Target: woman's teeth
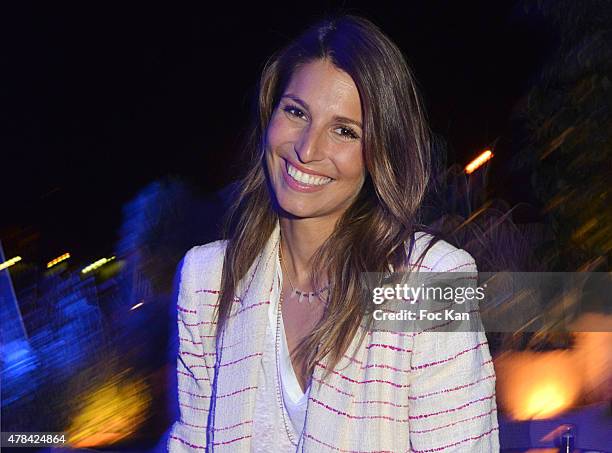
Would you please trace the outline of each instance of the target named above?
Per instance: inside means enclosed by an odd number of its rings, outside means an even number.
[[[303,184],[316,185],[323,185],[328,183],[333,180],[330,178],[310,175],[302,172],[287,162],[287,170],[289,175],[295,180]]]

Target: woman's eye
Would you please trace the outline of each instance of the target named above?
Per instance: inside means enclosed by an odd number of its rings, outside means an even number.
[[[339,130],[341,131],[339,135],[347,139],[355,140],[360,138],[359,137],[351,128],[343,127],[339,127],[335,130]]]
[[[298,108],[294,106],[288,105],[283,108],[283,110],[293,116],[298,118],[302,118],[306,115]]]
[[[339,131],[339,133],[344,139],[349,140],[357,140],[361,137],[352,129],[347,127],[339,127],[334,130]],[[283,111],[296,118],[302,119],[306,119],[305,113],[298,107],[294,105],[286,105],[283,107]]]

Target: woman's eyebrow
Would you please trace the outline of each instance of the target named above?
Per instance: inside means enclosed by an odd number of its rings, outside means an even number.
[[[333,117],[334,122],[335,121],[347,123],[355,125],[360,128],[362,128],[361,122],[352,119],[347,117],[337,115]],[[310,109],[307,103],[296,95],[289,93],[282,95],[282,98],[289,98],[299,104],[307,110],[311,110]]]
[[[362,126],[360,122],[346,117],[336,115],[333,119],[335,121],[352,124],[360,128],[362,128]]]
[[[308,104],[296,95],[289,93],[285,94],[281,97],[283,98],[287,97],[300,104],[307,110],[309,110],[309,108]]]

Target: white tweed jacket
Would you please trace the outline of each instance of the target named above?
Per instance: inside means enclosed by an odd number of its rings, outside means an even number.
[[[315,367],[304,430],[297,452],[454,452],[489,453],[499,451],[494,370],[485,334],[481,332],[445,332],[425,331],[416,333],[375,331],[370,333],[358,348],[356,337],[342,360],[325,381],[321,380],[328,364],[324,360]],[[213,313],[219,291],[222,265],[226,242],[218,241],[192,248],[183,260],[177,307],[179,346],[177,362],[178,394],[180,418],[172,427],[167,444],[169,452],[250,452],[251,445],[255,398],[271,291],[276,270],[280,228],[278,222],[264,249],[241,284],[222,341],[215,343]],[[477,272],[474,260],[467,252],[440,240],[427,252],[419,271],[448,271]],[[418,257],[431,236],[423,234],[417,239],[413,257]]]

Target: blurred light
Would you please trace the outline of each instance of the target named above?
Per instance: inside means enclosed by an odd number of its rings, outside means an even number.
[[[576,330],[574,347],[576,355],[581,358],[580,370],[584,384],[582,400],[588,403],[608,401],[612,401],[612,315],[597,313],[585,313],[573,322],[571,329]]]
[[[143,302],[140,302],[134,305],[134,306],[129,309],[132,310],[133,310],[138,308],[143,305]]]
[[[104,265],[108,263],[116,258],[117,257],[113,256],[110,258],[103,258],[98,260],[82,269],[81,273],[85,274],[95,270]]]
[[[0,264],[0,271],[12,266],[13,265],[18,262],[22,260],[23,259],[19,256],[17,256],[1,263]]]
[[[470,174],[473,172],[493,157],[491,150],[487,149],[478,156],[473,160],[465,167],[465,173]]]
[[[565,390],[561,382],[552,380],[541,384],[527,399],[524,411],[528,418],[542,419],[557,415],[567,409],[571,401],[567,398]]]
[[[150,414],[150,407],[152,400],[149,388],[143,378],[127,378],[126,373],[122,373],[88,394],[79,397],[80,411],[73,419],[67,430],[70,447],[83,448],[110,445],[126,439],[138,431]]]
[[[47,269],[48,269],[61,262],[66,260],[66,259],[70,258],[70,254],[68,253],[64,253],[64,254],[52,260],[48,263],[47,264]]]
[[[536,352],[526,351],[515,351],[501,355],[495,361],[495,366],[498,383],[498,401],[513,420],[545,419],[554,417],[570,409],[577,400],[583,383],[583,376],[575,372],[582,364],[573,351],[563,351]]]

